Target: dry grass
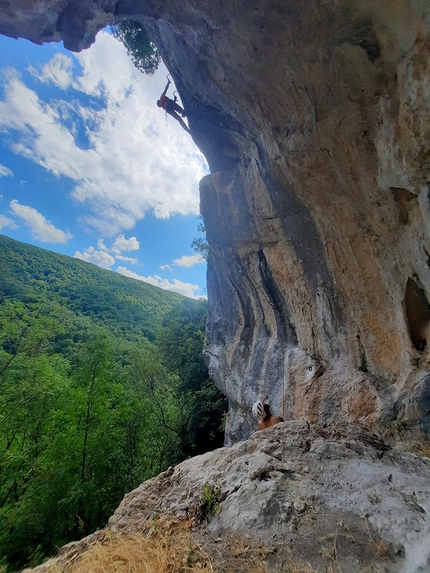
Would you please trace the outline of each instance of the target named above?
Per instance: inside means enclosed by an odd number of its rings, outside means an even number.
[[[412,449],[413,453],[423,457],[430,458],[430,439],[425,439],[420,443],[415,444],[413,448]]]
[[[318,573],[318,571],[313,568],[309,563],[305,564],[299,564],[296,560],[293,554],[289,548],[287,551],[287,560],[284,564],[284,566],[282,569],[282,573]]]
[[[189,553],[186,539],[176,539],[174,543],[169,539],[150,539],[135,535],[137,536],[113,538],[108,544],[98,544],[85,553],[79,561],[66,569],[67,573],[166,573],[183,570],[191,572],[197,571],[197,567],[201,570],[211,570],[211,564],[205,558],[195,561],[194,566],[189,563]]]
[[[254,573],[268,573],[268,568],[266,558],[270,551],[265,545],[252,543],[249,538],[232,536],[211,547],[211,554],[213,561],[213,569],[214,573],[248,573],[248,571]]]
[[[103,540],[95,544],[82,554],[64,558],[64,562],[55,562],[46,570],[46,573],[205,573],[267,573],[268,569],[264,559],[268,552],[235,540],[231,540],[224,544],[215,544],[211,556],[194,538],[191,529],[191,522],[170,522],[163,523],[157,522],[144,533],[124,535],[107,532]]]
[[[108,529],[102,531],[94,538],[73,544],[59,557],[36,569],[40,573],[248,573],[269,573],[269,563],[271,572],[286,573],[346,573],[343,556],[354,549],[357,559],[363,560],[363,572],[376,573],[384,570],[383,564],[391,556],[391,549],[384,541],[377,537],[366,520],[366,528],[360,527],[352,532],[348,525],[339,522],[339,528],[330,534],[315,538],[315,546],[295,547],[294,552],[288,543],[274,543],[270,549],[266,544],[253,542],[249,535],[225,536],[215,539],[193,520],[168,519],[164,518],[146,522],[139,533],[114,533]]]
[[[387,543],[383,540],[382,539],[374,543],[374,551],[379,557],[384,558],[388,558],[389,554],[389,547]]]
[[[316,570],[310,565],[299,566],[295,564],[286,564],[285,568],[282,569],[282,573],[318,573],[318,571]]]

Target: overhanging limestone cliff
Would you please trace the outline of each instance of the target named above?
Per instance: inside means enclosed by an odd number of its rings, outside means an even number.
[[[201,204],[210,246],[208,276],[209,314],[206,349],[211,375],[230,399],[231,409],[227,425],[227,443],[249,436],[252,425],[249,408],[258,395],[269,396],[276,413],[323,423],[340,419],[363,423],[374,429],[393,421],[430,433],[429,323],[430,277],[430,8],[427,1],[385,0],[379,2],[351,0],[307,2],[292,0],[214,2],[207,0],[134,0],[86,2],[61,0],[23,1],[0,0],[0,32],[39,41],[64,39],[69,49],[81,49],[91,43],[97,30],[115,17],[133,16],[144,20],[173,76],[187,111],[194,139],[208,159],[212,173],[201,182]]]

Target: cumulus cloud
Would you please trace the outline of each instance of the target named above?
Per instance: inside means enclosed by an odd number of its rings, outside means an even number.
[[[165,264],[167,265],[162,265],[158,267],[162,270],[168,270],[173,272],[173,270],[170,266],[170,265]]]
[[[105,239],[98,239],[97,244],[98,248],[102,251],[113,253],[117,259],[132,262],[132,264],[137,264],[137,258],[124,256],[122,253],[140,249],[140,243],[137,238],[133,236],[128,239],[125,239],[124,232],[116,237],[114,241],[111,242],[111,246],[110,248],[104,243]]]
[[[202,298],[200,297],[196,297],[195,292],[201,290],[199,286],[184,282],[174,279],[171,281],[162,278],[157,275],[145,277],[131,271],[125,267],[120,266],[115,270],[121,275],[145,282],[158,287],[181,294],[190,298]]]
[[[174,214],[198,214],[198,181],[207,171],[205,161],[188,134],[170,117],[166,123],[164,113],[154,104],[164,88],[166,71],[164,67],[154,76],[144,76],[134,68],[122,44],[106,32],[100,32],[92,48],[72,56],[56,56],[39,71],[39,79],[67,90],[63,100],[44,101],[24,83],[16,71],[10,70],[5,77],[3,98],[0,102],[0,130],[13,135],[15,143],[10,145],[14,152],[42,166],[54,175],[71,179],[75,184],[72,197],[87,208],[89,214],[83,217],[83,224],[107,237],[133,228],[136,222],[144,217],[146,212],[153,212],[157,218],[167,218]]]
[[[125,238],[124,234],[122,234],[117,237],[113,243],[112,248],[113,252],[118,253],[118,254],[124,251],[131,251],[140,249],[140,242],[134,236],[129,239]]]
[[[14,175],[12,171],[4,165],[0,164],[0,177],[13,177]]]
[[[108,251],[109,250],[104,243],[104,241],[103,239],[99,239],[97,243],[99,249],[104,251]]]
[[[115,259],[108,253],[104,251],[97,251],[91,246],[86,248],[84,252],[76,251],[74,255],[73,254],[74,258],[80,259],[84,261],[89,262],[98,266],[105,269],[110,269],[115,262]]]
[[[0,231],[4,228],[10,228],[11,230],[19,228],[18,227],[18,225],[11,219],[5,216],[0,214]]]
[[[118,255],[118,254],[114,257],[118,260],[127,261],[125,262],[130,262],[133,264],[137,264],[138,260],[137,258],[122,256],[124,255]]]
[[[40,213],[32,207],[20,204],[17,200],[12,200],[10,203],[10,208],[15,215],[23,220],[26,226],[30,227],[30,230],[32,237],[42,242],[53,243],[65,243],[74,236],[69,231],[65,232],[57,228]]]
[[[183,255],[182,257],[178,259],[174,259],[173,262],[176,265],[182,267],[191,267],[197,264],[205,263],[205,261],[204,257],[200,254],[190,255],[192,256]]]

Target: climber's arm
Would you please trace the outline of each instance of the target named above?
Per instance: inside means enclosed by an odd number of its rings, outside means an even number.
[[[164,97],[166,94],[168,89],[171,82],[170,81],[169,79],[164,90],[162,94]]]

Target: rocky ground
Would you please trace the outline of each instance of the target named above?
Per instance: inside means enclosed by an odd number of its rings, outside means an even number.
[[[360,426],[351,424],[311,427],[305,422],[293,420],[253,434],[249,440],[190,459],[146,482],[126,496],[110,520],[107,529],[63,548],[60,558],[34,570],[40,573],[53,570],[52,564],[66,563],[106,536],[106,531],[121,535],[147,531],[154,519],[192,520],[194,540],[209,553],[231,551],[232,539],[245,541],[257,551],[264,547],[264,561],[269,571],[319,571],[417,573],[430,572],[430,459],[394,449]]]

